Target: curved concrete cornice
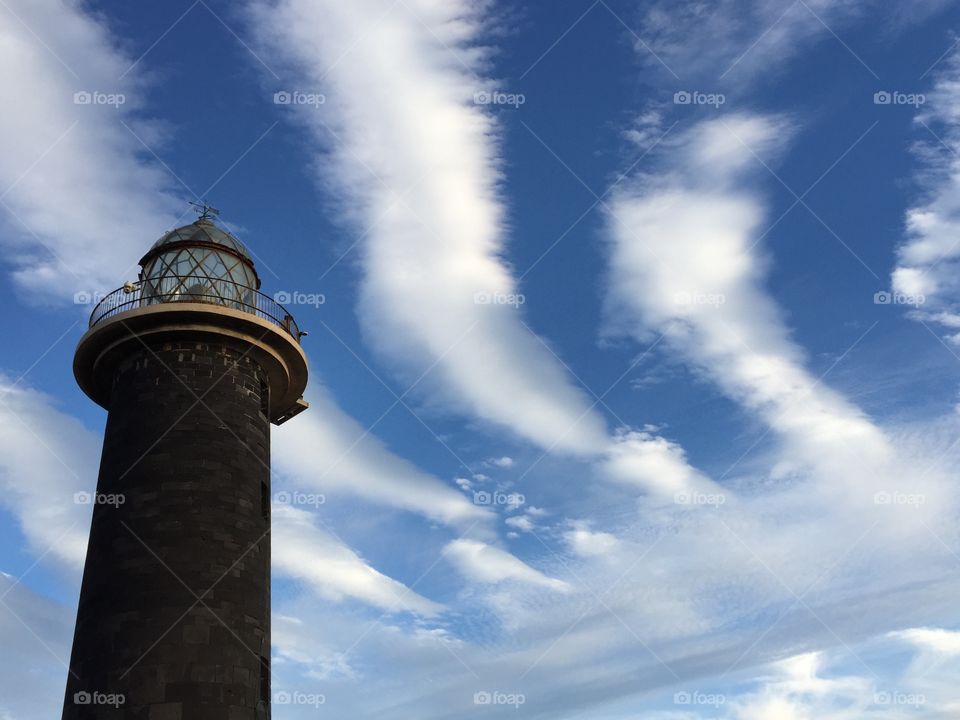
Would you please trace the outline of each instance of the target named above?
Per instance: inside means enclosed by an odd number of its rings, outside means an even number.
[[[213,342],[231,340],[245,346],[251,358],[260,364],[268,374],[270,386],[270,421],[279,425],[307,407],[302,395],[307,383],[308,367],[306,355],[294,338],[282,328],[251,313],[209,303],[176,302],[156,304],[124,311],[103,320],[89,329],[79,341],[74,357],[73,370],[79,386],[95,402],[108,410],[113,378],[118,365],[127,354],[136,349],[146,347],[146,340],[192,340]]]

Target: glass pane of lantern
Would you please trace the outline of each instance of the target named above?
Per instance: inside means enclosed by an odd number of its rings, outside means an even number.
[[[161,250],[143,267],[144,297],[148,302],[172,302],[179,301],[210,302],[248,311],[255,306],[255,289],[259,283],[251,262],[244,246],[232,236],[209,222],[197,222],[192,225],[172,231],[159,240],[152,250]],[[163,245],[176,242],[175,246],[163,252]]]

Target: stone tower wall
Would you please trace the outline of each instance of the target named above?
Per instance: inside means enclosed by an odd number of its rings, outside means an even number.
[[[265,718],[269,715],[270,595],[270,457],[266,375],[240,342],[166,342],[148,339],[119,364],[114,378],[66,694],[63,719],[232,720]]]

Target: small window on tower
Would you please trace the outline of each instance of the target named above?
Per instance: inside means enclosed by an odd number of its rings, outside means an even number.
[[[260,377],[260,408],[261,412],[265,417],[269,418],[270,390],[269,385],[264,377]]]
[[[264,519],[266,520],[270,520],[270,509],[271,509],[268,483],[264,480],[261,484],[261,512]]]
[[[269,703],[271,689],[270,688],[270,671],[269,658],[261,655],[260,662],[260,696],[264,701],[265,703]]]

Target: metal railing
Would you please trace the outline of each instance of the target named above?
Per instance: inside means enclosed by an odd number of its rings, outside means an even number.
[[[165,276],[157,281],[141,281],[129,283],[105,296],[93,309],[89,323],[90,327],[118,314],[133,309],[161,304],[184,302],[213,304],[249,313],[282,328],[299,342],[301,334],[292,314],[272,298],[251,288],[226,280],[197,279],[198,283],[186,289],[178,282],[175,291],[164,292],[162,285],[179,279]]]

